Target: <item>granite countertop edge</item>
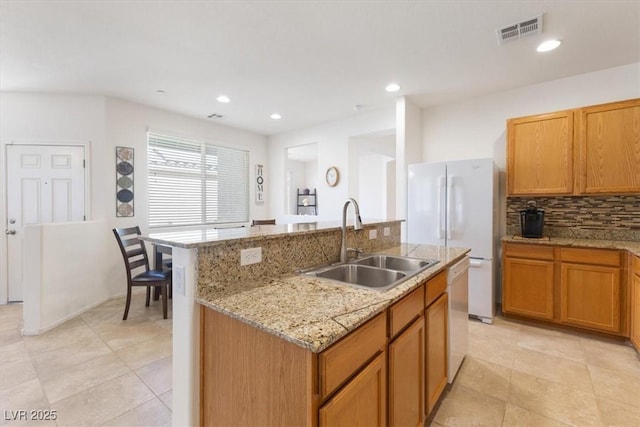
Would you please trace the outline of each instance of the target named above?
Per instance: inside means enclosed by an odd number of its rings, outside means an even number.
[[[390,290],[383,292],[355,288],[317,278],[292,273],[278,278],[267,278],[261,283],[254,283],[245,290],[216,297],[198,294],[195,302],[318,354],[364,323],[382,312],[426,281],[460,260],[469,252],[468,248],[439,248],[447,252],[442,256],[438,256],[438,263]],[[272,307],[279,312],[268,312],[269,300],[284,298],[293,290],[304,293],[308,288],[309,296],[308,309],[313,320],[307,320],[303,314],[298,311],[290,313],[293,326],[289,326],[288,320],[279,307]],[[400,244],[402,245],[380,252],[422,258],[429,245]],[[330,305],[332,295],[336,297],[349,308],[341,311]],[[251,301],[246,307],[238,304],[244,298]],[[326,316],[321,313],[324,309],[321,305],[323,301],[327,301]],[[261,297],[266,301],[263,305]],[[277,297],[279,292],[283,297]],[[298,316],[303,316],[301,322]]]
[[[208,228],[196,229],[174,232],[161,232],[140,236],[141,240],[154,244],[163,245],[188,249],[227,244],[231,241],[241,240],[246,241],[262,240],[287,236],[323,232],[331,232],[340,230],[342,226],[332,221],[314,223],[314,228],[304,229],[310,223],[305,223],[274,225],[264,225],[248,227],[230,228]],[[373,226],[403,222],[406,220],[363,220],[363,226]],[[220,237],[198,238],[191,237],[196,233],[210,232],[215,230],[220,233]],[[353,229],[353,225],[349,223],[346,229]],[[296,228],[289,230],[289,226]]]
[[[607,240],[599,239],[586,239],[559,237],[551,237],[539,239],[533,238],[529,239],[511,235],[502,237],[502,241],[513,243],[534,244],[552,246],[565,246],[590,248],[613,249],[625,250],[637,256],[640,256],[640,241]]]

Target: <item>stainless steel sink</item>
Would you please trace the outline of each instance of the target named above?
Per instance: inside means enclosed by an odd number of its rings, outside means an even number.
[[[390,289],[437,263],[439,261],[380,254],[372,254],[343,263],[327,266],[317,267],[302,271],[300,273],[338,282],[359,288],[380,291],[385,291]]]
[[[369,288],[384,288],[406,277],[405,273],[397,271],[354,264],[341,264],[323,269],[315,273],[316,277],[320,277]]]
[[[434,265],[438,261],[431,261],[415,258],[396,256],[381,254],[375,254],[351,261],[353,263],[359,265],[363,265],[399,271],[412,272],[422,270]]]

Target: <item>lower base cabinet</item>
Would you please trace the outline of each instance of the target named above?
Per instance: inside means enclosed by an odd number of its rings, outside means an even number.
[[[503,247],[503,312],[533,319],[539,319],[558,324],[620,336],[629,337],[629,323],[629,314],[633,312],[632,286],[633,282],[627,278],[622,251],[607,249],[564,247],[513,243],[505,243]]]
[[[393,341],[389,345],[388,355],[389,359],[389,427],[413,427],[422,426],[426,416],[425,409],[425,353],[426,349],[425,340],[425,317],[421,316]]]
[[[634,256],[631,261],[632,268],[631,293],[631,341],[635,348],[640,352],[640,256]]]
[[[386,381],[385,354],[381,353],[319,409],[319,426],[324,427],[348,427],[359,426],[384,427],[386,423]]]
[[[567,263],[561,263],[561,313],[560,318],[562,323],[616,333],[620,331],[620,269],[616,267],[596,266]]]
[[[425,310],[426,325],[427,347],[426,360],[427,382],[427,394],[426,398],[427,410],[427,414],[430,414],[438,401],[447,384],[447,357],[448,297],[446,292],[433,303]]]

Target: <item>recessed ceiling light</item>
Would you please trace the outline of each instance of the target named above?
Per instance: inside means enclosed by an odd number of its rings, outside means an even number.
[[[270,118],[274,120],[278,120],[282,118],[282,116],[281,115],[277,113],[274,113],[270,115]]]
[[[399,85],[395,83],[390,83],[392,84],[387,85],[385,89],[388,92],[397,92],[400,88],[400,86]]]
[[[536,50],[539,52],[547,52],[552,50],[558,47],[561,43],[561,41],[557,40],[547,40],[539,45]]]
[[[230,102],[230,98],[228,96],[224,95],[221,95],[216,98],[218,102],[223,103],[228,103]]]

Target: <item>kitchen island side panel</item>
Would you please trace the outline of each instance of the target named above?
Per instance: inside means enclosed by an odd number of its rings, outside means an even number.
[[[201,370],[202,403],[201,426],[257,425],[262,426],[317,426],[316,412],[319,399],[317,388],[317,355],[304,348],[208,308],[202,305],[202,346]]]

